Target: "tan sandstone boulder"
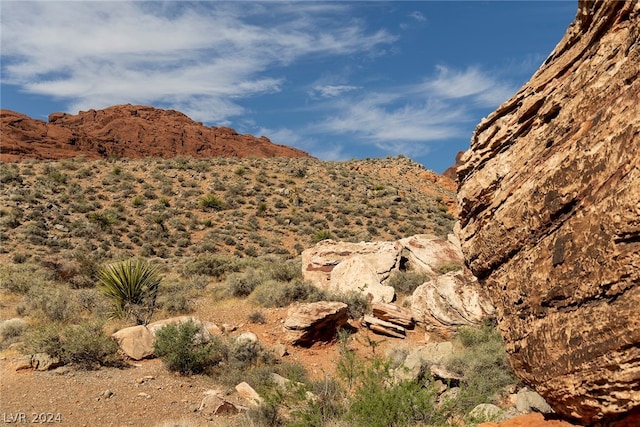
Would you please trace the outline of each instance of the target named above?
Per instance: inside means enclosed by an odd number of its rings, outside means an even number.
[[[128,327],[115,332],[112,336],[118,344],[122,351],[133,360],[139,360],[154,356],[154,345],[155,337],[147,327],[143,325],[138,325],[136,326]]]
[[[310,346],[317,342],[327,342],[334,339],[339,328],[347,324],[348,319],[347,312],[347,305],[340,302],[330,302],[323,301],[319,302],[295,305],[289,309],[287,317],[284,323],[284,328],[291,343],[295,345],[306,346]]]
[[[470,150],[464,155],[458,168],[460,233],[463,251],[470,267],[497,306],[498,318],[510,361],[518,376],[540,393],[556,412],[586,424],[603,422],[640,412],[640,69],[640,1],[579,2],[577,17],[547,60],[523,88],[478,125],[474,133]]]
[[[449,327],[467,325],[476,325],[481,323],[485,320],[494,316],[495,309],[491,303],[480,291],[476,279],[467,269],[456,272],[450,272],[436,277],[417,288],[411,296],[411,309],[416,321],[426,327],[434,326],[439,327],[444,326]]]
[[[392,273],[408,267],[416,271],[436,276],[442,266],[457,265],[461,267],[465,262],[458,241],[453,235],[447,240],[431,235],[422,234],[394,241],[368,242],[355,243],[326,240],[302,252],[302,261],[303,277],[318,287],[341,293],[352,291],[361,292],[375,302],[389,303],[395,298],[395,290],[386,283]]]

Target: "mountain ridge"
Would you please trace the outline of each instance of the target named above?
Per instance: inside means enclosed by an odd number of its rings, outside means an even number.
[[[35,119],[21,113],[4,109],[0,111],[2,142],[0,146],[0,161],[11,162],[28,159],[57,160],[81,156],[93,160],[108,158],[128,158],[192,156],[198,158],[219,156],[224,157],[313,157],[302,150],[274,143],[265,136],[257,137],[247,134],[240,134],[228,127],[206,127],[203,123],[194,121],[184,114],[176,110],[167,110],[141,105],[121,104],[98,110],[81,111],[77,114],[55,112],[49,115],[48,122]]]

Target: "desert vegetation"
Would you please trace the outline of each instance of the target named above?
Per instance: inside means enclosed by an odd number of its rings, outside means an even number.
[[[363,241],[397,239],[424,232],[444,236],[451,231],[454,218],[446,204],[455,194],[419,176],[425,170],[405,157],[344,162],[323,162],[312,159],[160,159],[93,161],[73,160],[0,164],[1,199],[0,210],[0,287],[3,318],[0,324],[0,350],[15,348],[27,354],[43,353],[83,370],[117,365],[123,361],[109,335],[120,328],[178,315],[209,316],[220,305],[246,306],[244,323],[264,325],[267,311],[295,303],[328,300],[347,302],[349,318],[358,319],[370,310],[369,302],[360,293],[331,294],[302,280],[300,252],[322,240]],[[159,330],[154,349],[167,369],[183,376],[209,376],[225,387],[245,380],[265,398],[262,404],[232,421],[241,425],[439,425],[466,417],[473,405],[498,399],[505,386],[514,381],[506,364],[499,335],[490,327],[458,331],[459,355],[448,368],[466,378],[462,384],[440,384],[427,374],[411,380],[397,380],[391,372],[398,366],[399,355],[380,354],[375,340],[361,341],[354,351],[355,338],[346,330],[339,334],[335,375],[311,376],[305,366],[282,359],[256,341],[236,342],[226,333],[205,343],[197,339],[201,326],[188,322]],[[408,295],[427,278],[417,273],[404,272],[389,279],[400,295]],[[443,403],[441,386],[460,389],[456,398]],[[273,373],[286,379],[287,387],[274,383]],[[456,271],[460,265],[445,265],[442,272]]]

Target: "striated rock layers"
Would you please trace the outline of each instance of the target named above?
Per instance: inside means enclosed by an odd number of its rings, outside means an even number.
[[[241,135],[232,129],[224,127],[207,127],[174,110],[164,110],[146,106],[136,106],[128,104],[114,106],[101,110],[91,110],[74,115],[62,113],[51,113],[48,123],[8,110],[0,110],[1,128],[0,161],[17,161],[28,158],[43,159],[57,159],[84,156],[88,159],[111,157],[139,158],[146,157],[159,157],[168,158],[177,156],[210,157],[218,156],[227,157],[310,157],[306,152],[274,143],[264,136],[259,138],[249,135]]]
[[[470,148],[458,169],[460,230],[459,235],[468,265],[489,292],[498,310],[498,319],[513,369],[528,384],[534,387],[559,413],[587,424],[637,416],[640,410],[640,78],[640,2],[580,2],[577,17],[545,63],[518,93],[476,127]]]

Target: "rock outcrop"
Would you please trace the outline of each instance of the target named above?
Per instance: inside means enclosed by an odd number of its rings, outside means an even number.
[[[580,1],[577,17],[547,60],[524,87],[475,128],[471,146],[458,169],[460,237],[468,265],[497,304],[499,324],[511,363],[517,374],[544,397],[556,412],[589,425],[639,413],[640,407],[640,101],[640,1]]]
[[[456,327],[466,325],[479,325],[485,320],[494,316],[496,310],[491,303],[479,290],[477,280],[467,269],[460,271],[447,273],[434,278],[415,289],[411,297],[411,310],[416,321],[427,329],[442,327]]]
[[[0,145],[0,161],[17,161],[29,158],[40,159],[59,159],[83,156],[88,159],[115,157],[133,158],[156,157],[169,158],[177,156],[206,157],[311,157],[306,153],[297,149],[272,143],[268,138],[237,134],[235,130],[225,127],[207,127],[174,110],[164,110],[146,106],[136,106],[128,104],[113,106],[105,109],[84,111],[74,115],[63,113],[51,113],[48,123],[10,110],[0,110],[2,141]]]
[[[290,308],[288,312],[287,318],[284,323],[284,329],[291,344],[305,347],[309,347],[318,342],[331,342],[336,336],[338,329],[346,325],[348,321],[347,310],[347,305],[340,302],[333,302],[321,301],[319,302],[295,305]]]
[[[456,265],[461,269],[464,259],[458,242],[452,235],[449,241],[430,235],[415,235],[395,241],[386,241],[353,243],[328,240],[321,241],[317,245],[302,252],[302,261],[303,277],[318,287],[336,292],[359,291],[368,296],[374,304],[378,302],[389,303],[395,298],[395,290],[387,284],[390,274],[411,266],[413,270],[433,276],[438,275],[441,268]]]

